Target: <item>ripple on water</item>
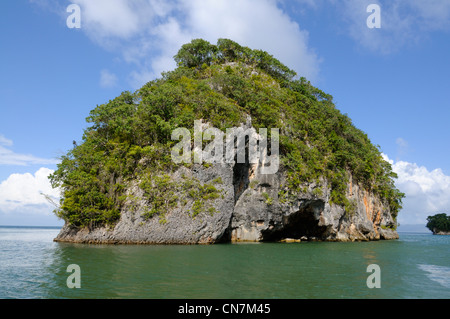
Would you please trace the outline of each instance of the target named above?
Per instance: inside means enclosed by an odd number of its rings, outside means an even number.
[[[418,268],[426,272],[427,277],[432,280],[447,288],[450,288],[450,267],[434,265],[426,264],[420,264],[419,263]]]

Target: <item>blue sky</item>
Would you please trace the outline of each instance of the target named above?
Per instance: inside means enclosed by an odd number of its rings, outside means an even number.
[[[40,194],[42,192],[57,198],[57,192],[49,187],[46,175],[56,168],[57,158],[71,148],[73,140],[81,140],[86,118],[96,105],[105,103],[125,90],[135,90],[164,71],[174,68],[173,56],[182,44],[200,37],[215,43],[218,38],[230,38],[243,45],[268,51],[324,91],[334,96],[336,107],[350,116],[356,126],[366,132],[374,144],[379,145],[399,175],[398,187],[407,194],[399,220],[401,224],[425,223],[426,216],[439,212],[450,212],[450,128],[450,103],[447,94],[450,84],[450,1],[394,0],[390,1],[360,0],[228,0],[174,0],[170,1],[150,0],[5,0],[0,2],[0,174],[0,225],[62,225],[51,212],[52,208]],[[81,29],[71,29],[66,26],[67,6],[73,2],[81,7]],[[380,5],[381,29],[368,29],[366,21],[370,14],[365,10],[372,3]]]

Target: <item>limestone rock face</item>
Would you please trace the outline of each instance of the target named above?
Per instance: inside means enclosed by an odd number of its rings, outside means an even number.
[[[255,173],[251,170],[249,186],[240,196],[235,205],[230,227],[231,241],[263,241],[282,240],[288,238],[307,240],[340,241],[359,241],[389,239],[397,239],[398,235],[394,229],[396,224],[389,211],[378,198],[350,181],[347,196],[353,204],[353,211],[347,211],[341,206],[329,203],[330,191],[326,187],[317,192],[315,184],[310,184],[305,187],[308,191],[298,194],[292,201],[286,201],[279,197],[280,191],[285,183],[285,178],[283,172],[272,175],[263,175]]]
[[[192,176],[203,184],[219,177],[223,182],[217,186],[222,195],[211,203],[215,208],[215,213],[203,212],[193,218],[192,213],[193,200],[179,205],[164,214],[164,219],[156,217],[148,219],[143,217],[148,204],[142,196],[143,191],[136,185],[129,188],[128,192],[134,200],[130,200],[125,204],[126,209],[122,211],[120,219],[114,227],[102,227],[90,229],[78,229],[66,224],[54,241],[79,243],[130,244],[205,244],[216,243],[221,239],[228,228],[233,211],[234,204],[233,171],[231,165],[218,165],[208,169],[199,164],[191,169],[182,168],[170,177],[176,183]]]
[[[344,207],[330,203],[330,191],[325,182],[320,187],[313,183],[304,186],[305,192],[299,193],[287,200],[280,196],[285,189],[286,175],[282,168],[275,174],[261,174],[261,167],[255,164],[217,164],[207,167],[196,163],[190,168],[183,167],[170,177],[175,183],[180,182],[185,178],[195,178],[202,183],[208,183],[220,177],[221,183],[217,187],[221,195],[207,204],[215,208],[213,213],[204,211],[195,216],[191,215],[194,199],[187,200],[164,213],[164,220],[155,216],[147,220],[142,216],[148,204],[142,197],[142,190],[136,185],[129,187],[128,193],[137,199],[126,204],[119,221],[114,227],[99,227],[91,229],[78,229],[65,225],[55,240],[62,242],[93,243],[160,244],[209,244],[222,242],[269,241],[289,241],[293,242],[309,240],[334,241],[361,241],[387,239],[397,239],[398,235],[395,229],[395,223],[388,208],[375,196],[352,181],[348,182],[347,197],[353,204],[351,210],[347,211]]]
[[[448,231],[433,230],[433,234],[436,235],[450,235],[450,232]]]

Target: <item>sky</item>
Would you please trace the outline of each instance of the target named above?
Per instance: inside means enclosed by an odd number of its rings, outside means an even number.
[[[58,201],[59,191],[52,188],[47,177],[57,168],[58,158],[70,149],[74,140],[79,142],[87,125],[85,120],[91,110],[126,91],[135,91],[147,82],[175,68],[174,56],[183,44],[200,37],[215,44],[218,38],[228,38],[253,49],[265,50],[325,92],[332,95],[337,108],[351,118],[355,126],[367,133],[373,144],[378,145],[398,176],[396,186],[406,194],[398,220],[400,224],[425,224],[427,216],[442,212],[450,213],[450,102],[448,95],[450,84],[450,0],[169,0],[2,0],[0,7],[0,225],[57,226],[64,224],[52,213],[53,207],[49,200]],[[73,4],[80,9],[78,17],[73,9]],[[378,6],[376,10],[368,10],[373,3]],[[79,28],[71,27],[79,21]]]

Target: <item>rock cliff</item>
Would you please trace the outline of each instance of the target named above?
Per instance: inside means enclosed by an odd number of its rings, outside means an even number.
[[[305,241],[313,240],[324,241],[361,241],[387,239],[397,239],[396,224],[389,210],[378,197],[362,188],[351,179],[348,184],[347,195],[353,205],[346,210],[343,206],[330,203],[330,189],[326,186],[319,186],[314,183],[304,185],[304,191],[288,198],[283,197],[286,181],[286,175],[283,168],[275,174],[261,174],[261,166],[247,163],[243,164],[216,164],[209,167],[197,164],[190,168],[183,167],[170,176],[174,184],[181,184],[187,179],[195,179],[202,185],[214,183],[220,196],[207,202],[210,207],[214,207],[213,213],[205,209],[193,217],[192,211],[195,204],[195,197],[165,211],[163,219],[157,218],[145,219],[145,213],[148,203],[136,181],[127,191],[130,199],[126,202],[116,225],[90,228],[79,228],[66,224],[55,240],[59,242],[119,244],[210,244],[224,242],[245,242],[282,241],[289,238]],[[183,190],[179,190],[176,196],[183,197]]]

